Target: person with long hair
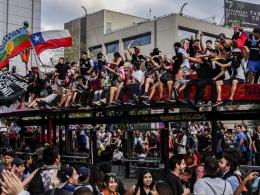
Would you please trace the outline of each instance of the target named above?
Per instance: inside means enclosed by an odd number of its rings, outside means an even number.
[[[91,172],[90,170],[90,175],[89,182],[93,189],[93,195],[99,195],[101,190],[102,190],[103,180],[103,175],[97,167],[92,167]]]
[[[157,182],[154,186],[151,192],[152,195],[172,195],[173,193],[170,187],[167,183],[160,181],[161,182]]]
[[[126,193],[126,195],[152,195],[151,191],[152,191],[154,184],[154,178],[152,174],[149,170],[142,170],[139,175],[138,180],[136,185],[134,185],[131,187],[129,189]]]
[[[106,174],[104,177],[103,184],[104,184],[101,194],[104,195],[121,195],[117,192],[118,184],[118,180],[115,175],[110,174]]]

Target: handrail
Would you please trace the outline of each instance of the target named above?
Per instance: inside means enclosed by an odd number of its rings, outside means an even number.
[[[240,169],[247,170],[260,170],[260,166],[244,165],[240,165],[240,167],[239,165]]]

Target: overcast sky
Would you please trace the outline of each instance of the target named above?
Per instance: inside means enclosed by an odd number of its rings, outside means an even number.
[[[146,18],[150,8],[151,8],[152,12],[152,17],[156,16],[160,16],[174,12],[179,12],[182,5],[187,2],[188,3],[183,12],[187,15],[203,19],[207,19],[213,21],[212,17],[216,17],[215,22],[220,23],[224,13],[223,8],[224,4],[224,0],[42,0],[42,30],[57,29],[63,29],[64,23],[84,15],[84,10],[80,7],[84,5],[87,9],[88,13],[92,13],[98,11],[102,9],[107,9],[115,11],[121,12]],[[240,0],[242,1],[260,4],[260,0]]]

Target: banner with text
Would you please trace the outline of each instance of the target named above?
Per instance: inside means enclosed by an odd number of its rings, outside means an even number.
[[[244,2],[233,0],[226,0],[225,3],[225,20],[227,24],[231,25],[235,25],[240,24],[242,28],[243,27],[248,28],[252,28],[256,27],[260,25],[260,5],[258,4],[256,4]]]
[[[18,100],[18,98],[24,95],[27,90],[28,85],[27,84],[24,80],[15,75],[8,72],[6,72],[0,71],[0,105],[9,105]]]

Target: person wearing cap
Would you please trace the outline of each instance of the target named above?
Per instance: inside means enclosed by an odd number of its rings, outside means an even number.
[[[12,162],[14,159],[15,154],[14,154],[13,150],[7,150],[5,151],[4,151],[2,155],[3,157],[3,165],[0,166],[0,174],[1,174],[3,170],[7,170],[11,171],[12,169]]]
[[[254,83],[258,83],[259,76],[260,70],[260,27],[255,27],[253,30],[253,36],[252,38],[248,38],[245,44],[249,49],[250,51],[249,55],[249,59],[247,68],[249,72],[249,76],[248,74],[250,84]],[[259,75],[256,77],[254,76]]]
[[[24,179],[25,163],[25,161],[19,158],[15,158],[12,162],[12,169],[13,171],[16,175],[21,181]]]
[[[216,195],[219,194],[232,195],[233,193],[233,191],[229,183],[229,182],[217,177],[217,176],[219,169],[218,164],[218,160],[214,157],[207,157],[205,161],[205,174],[203,178],[198,180],[195,184],[194,187],[194,194]]]
[[[104,67],[109,61],[108,62],[108,58],[109,57],[105,56],[104,55],[100,50],[97,54],[96,59],[94,62],[94,68],[97,72],[98,73],[105,70]]]
[[[238,84],[242,84],[245,83],[245,72],[242,65],[241,60],[242,62],[242,56],[241,52],[239,48],[237,48],[231,51],[233,56],[232,61],[226,64],[223,64],[219,62],[216,60],[214,60],[215,64],[223,68],[231,67],[232,73],[230,79],[222,81],[222,80],[216,82],[217,92],[217,100],[215,104],[212,106],[217,106],[223,103],[221,96],[221,88],[223,84],[231,84],[231,93],[229,97],[228,105],[232,105],[233,100],[237,87]]]
[[[60,195],[58,194],[65,195],[72,195],[75,190],[76,190],[78,183],[78,178],[79,176],[77,172],[74,168],[67,165],[66,165],[62,167],[61,168],[57,173],[57,176],[60,182],[60,183],[55,190],[54,188],[55,195]]]
[[[93,189],[90,183],[89,182],[90,173],[90,169],[84,166],[82,166],[78,168],[77,171],[78,175],[79,175],[78,179],[79,181],[77,189],[80,187],[86,187],[90,189],[92,193],[93,191]]]
[[[242,50],[245,45],[246,41],[248,38],[248,37],[247,33],[243,31],[243,30],[239,25],[235,25],[233,29],[234,29],[234,33],[232,37],[232,39],[234,46],[238,48],[242,51]]]
[[[127,49],[128,52],[131,57],[131,64],[139,66],[141,65],[141,60],[145,58],[144,57],[141,53],[141,50],[139,46],[136,45],[132,48],[134,48],[134,52],[131,51],[130,48],[133,42],[134,41],[131,41],[128,46]]]

